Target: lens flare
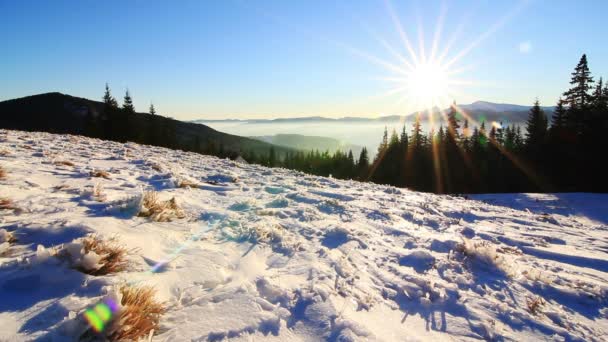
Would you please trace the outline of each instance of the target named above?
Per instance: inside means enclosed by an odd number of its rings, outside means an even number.
[[[91,327],[95,332],[99,333],[105,330],[107,324],[111,321],[113,317],[118,311],[118,306],[112,299],[107,299],[102,302],[97,304],[92,308],[86,309],[83,315],[85,319]]]

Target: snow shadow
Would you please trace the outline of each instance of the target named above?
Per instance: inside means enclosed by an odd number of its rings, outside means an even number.
[[[16,265],[0,272],[0,279],[4,279],[0,282],[0,312],[20,311],[31,308],[40,302],[54,298],[59,299],[70,295],[74,295],[82,297],[92,297],[97,296],[101,293],[101,289],[104,284],[100,279],[93,279],[87,282],[87,286],[83,286],[88,276],[73,269],[66,268],[62,265],[54,265],[49,263],[45,263],[26,270],[20,268]],[[57,317],[58,321],[64,317]]]
[[[603,272],[608,272],[608,260],[597,259],[588,257],[571,255],[548,251],[530,247],[524,246],[520,247],[525,254],[531,255],[541,259],[547,259],[559,262],[568,264],[579,267],[586,268],[591,268]]]
[[[142,175],[137,178],[138,181],[145,183],[155,191],[160,191],[175,188],[175,182],[171,178],[171,174],[154,174],[156,175],[146,176]]]
[[[88,228],[81,226],[72,226],[58,227],[47,226],[43,227],[23,227],[16,230],[16,234],[21,244],[32,244],[34,247],[39,244],[47,248],[65,243],[71,242],[75,239],[85,236],[91,232]]]
[[[417,273],[424,273],[433,267],[435,263],[436,259],[429,252],[422,250],[416,250],[409,254],[401,257],[399,260],[399,265],[413,268]]]
[[[350,241],[348,233],[342,230],[338,229],[334,229],[327,232],[321,241],[321,244],[326,247],[332,249],[336,248]]]
[[[494,194],[472,195],[474,199],[482,201],[489,204],[525,211],[526,209],[536,214],[558,214],[566,216],[574,215],[586,217],[591,220],[599,222],[608,226],[608,214],[605,209],[608,204],[608,194],[576,193],[529,194],[523,194]]]

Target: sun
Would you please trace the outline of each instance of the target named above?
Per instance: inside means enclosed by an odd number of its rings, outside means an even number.
[[[408,72],[404,79],[405,85],[404,90],[409,94],[410,100],[422,108],[429,109],[441,105],[442,100],[449,96],[448,84],[450,83],[446,68],[436,63],[420,63],[413,66],[412,70]]]

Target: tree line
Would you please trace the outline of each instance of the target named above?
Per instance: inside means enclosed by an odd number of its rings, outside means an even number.
[[[446,115],[446,126],[425,134],[421,128],[419,114],[409,132],[404,125],[400,133],[393,130],[390,136],[386,129],[374,159],[370,162],[367,149],[362,149],[360,157],[355,159],[351,151],[347,153],[340,151],[334,153],[314,151],[289,153],[281,161],[275,157],[272,150],[266,155],[244,155],[247,160],[269,166],[280,166],[325,176],[331,175],[336,178],[355,179],[437,193],[535,192],[576,191],[608,192],[608,175],[605,162],[608,149],[608,86],[601,78],[595,83],[588,66],[587,57],[583,55],[571,75],[570,88],[564,92],[552,113],[544,113],[537,99],[529,112],[529,116],[524,128],[518,125],[504,125],[500,122],[476,122],[455,104],[451,105]]]

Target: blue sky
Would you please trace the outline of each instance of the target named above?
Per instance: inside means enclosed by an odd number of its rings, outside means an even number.
[[[317,115],[337,117],[406,114],[415,110],[413,101],[404,100],[401,92],[386,96],[396,85],[382,78],[399,76],[380,62],[403,66],[397,55],[410,58],[388,9],[392,8],[418,56],[421,50],[418,37],[429,56],[440,14],[444,12],[443,29],[437,41],[437,51],[441,51],[452,41],[446,60],[468,50],[449,70],[463,70],[456,77],[468,83],[455,86],[449,97],[460,103],[482,100],[530,105],[537,96],[543,105],[553,105],[568,85],[570,73],[583,53],[587,53],[593,75],[608,77],[608,27],[605,23],[608,1],[431,1],[392,1],[389,7],[384,0],[354,1],[236,1],[60,1],[0,0],[0,37],[2,49],[0,56],[0,100],[53,91],[95,99],[101,99],[105,82],[109,83],[115,96],[121,100],[126,88],[130,88],[137,110],[146,111],[151,100],[160,112],[179,119],[287,117]]]

